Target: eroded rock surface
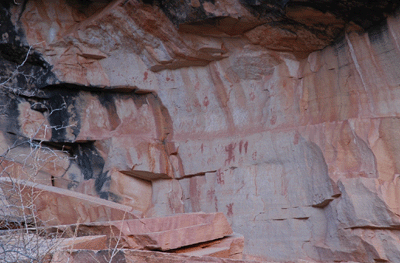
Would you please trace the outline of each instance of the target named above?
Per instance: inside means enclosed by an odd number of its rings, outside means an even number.
[[[1,174],[91,195],[133,207],[149,217],[188,212],[223,212],[235,231],[244,235],[244,252],[247,257],[273,261],[348,262],[399,262],[399,151],[400,18],[395,11],[399,1],[217,1],[190,0],[180,1],[59,1],[25,1],[21,6],[10,0],[1,6],[1,88],[0,148],[4,151]],[[71,260],[79,256],[74,251]]]

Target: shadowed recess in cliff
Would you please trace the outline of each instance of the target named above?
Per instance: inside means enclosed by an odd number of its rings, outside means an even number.
[[[346,0],[310,1],[282,0],[241,0],[240,2],[251,12],[261,18],[269,18],[273,17],[278,18],[287,18],[292,19],[292,17],[288,14],[297,9],[303,10],[303,14],[298,13],[300,19],[306,11],[317,10],[323,13],[329,13],[334,15],[338,19],[342,19],[348,22],[353,22],[361,26],[362,28],[367,29],[372,26],[378,24],[385,19],[389,15],[393,13],[399,5],[400,1],[396,0],[373,1],[351,0]],[[318,19],[318,13],[316,13],[316,19]],[[293,20],[302,23],[304,21]]]
[[[13,89],[20,93],[28,91],[32,92],[36,88],[55,83],[57,79],[51,71],[51,65],[47,62],[45,60],[41,54],[34,50],[34,48],[27,43],[24,32],[21,27],[13,24],[10,11],[9,10],[11,4],[3,1],[0,5],[0,76],[0,86],[7,88]]]
[[[183,23],[200,21],[209,18],[214,16],[206,11],[204,7],[205,3],[215,4],[215,0],[201,0],[196,2],[199,4],[194,4],[190,1],[159,0],[158,3],[163,11],[167,16],[174,24],[178,26]],[[151,1],[154,3],[155,1]]]
[[[299,57],[304,57],[304,53],[309,53],[323,48],[330,44],[343,34],[346,28],[352,28],[352,30],[364,30],[381,23],[389,15],[394,13],[400,2],[396,0],[377,1],[368,1],[368,4],[361,0],[344,1],[325,1],[321,3],[313,1],[267,0],[262,1],[246,0],[233,1],[231,5],[235,6],[236,12],[241,9],[239,16],[223,3],[205,0],[189,1],[190,0],[180,1],[159,0],[157,1],[145,1],[144,3],[158,6],[175,26],[182,32],[192,34],[214,36],[218,35],[229,36],[245,35],[253,44],[259,44],[271,50],[292,52]]]
[[[351,21],[361,26],[362,28],[367,29],[374,25],[377,25],[386,19],[388,15],[392,15],[399,6],[400,1],[396,0],[373,1],[353,0],[341,0],[337,1],[329,0],[324,2],[314,1],[288,1],[286,8],[299,7],[310,7],[325,13],[328,12],[334,14],[336,17],[344,19],[347,23]]]

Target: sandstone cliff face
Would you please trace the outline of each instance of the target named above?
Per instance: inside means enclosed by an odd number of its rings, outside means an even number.
[[[234,231],[245,235],[245,252],[249,257],[277,261],[306,260],[320,262],[396,262],[400,261],[399,131],[400,127],[400,18],[393,13],[398,1],[381,1],[370,3],[359,1],[325,1],[319,4],[305,1],[175,1],[26,1],[18,5],[10,1],[1,8],[1,37],[0,47],[2,95],[1,135],[0,148],[8,153],[4,162],[17,164],[1,168],[16,177],[28,177],[17,168],[31,162],[31,148],[40,145],[40,165],[36,177],[42,183],[97,196],[133,207],[148,217],[187,212],[224,212]]]

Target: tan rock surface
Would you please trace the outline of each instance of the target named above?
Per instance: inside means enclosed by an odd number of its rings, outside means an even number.
[[[149,209],[152,203],[152,186],[151,182],[131,176],[125,174],[118,171],[114,169],[111,174],[110,192],[122,198],[122,200],[118,200],[119,203],[129,206],[136,210],[140,211],[144,213]]]
[[[100,235],[96,236],[90,236],[76,237],[61,239],[60,243],[58,244],[57,245],[56,249],[59,250],[79,250],[99,250],[108,249],[109,247],[107,243],[107,236],[105,235]]]

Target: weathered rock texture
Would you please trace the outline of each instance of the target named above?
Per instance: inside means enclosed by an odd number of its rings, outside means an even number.
[[[1,88],[0,147],[3,151],[3,174],[95,196],[128,205],[150,217],[186,212],[224,212],[234,231],[245,235],[245,253],[248,257],[274,261],[307,260],[321,262],[400,262],[399,130],[400,126],[400,17],[395,14],[399,1],[291,1],[209,0],[159,1],[84,1],[58,0],[54,1],[25,1],[19,5],[12,1],[2,4],[0,51]],[[72,253],[74,261],[79,256]]]

